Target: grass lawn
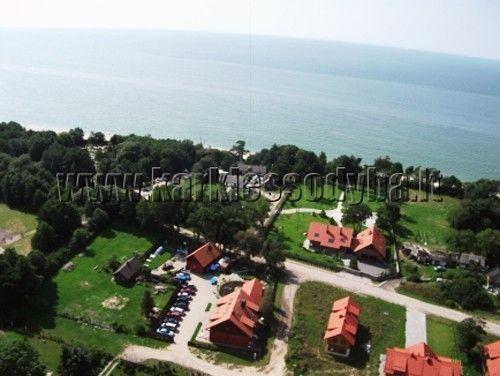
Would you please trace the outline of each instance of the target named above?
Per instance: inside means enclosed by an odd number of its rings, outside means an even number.
[[[400,237],[403,240],[411,241],[428,246],[432,248],[446,249],[446,245],[445,240],[447,235],[450,230],[450,226],[447,219],[447,215],[451,207],[458,204],[459,200],[447,196],[443,196],[443,202],[427,201],[429,202],[405,202],[402,206],[402,219],[400,223],[402,227],[402,233]]]
[[[38,352],[41,362],[46,366],[49,371],[56,372],[60,361],[60,357],[62,349],[61,345],[56,342],[49,340],[45,340],[38,337],[26,337],[28,341],[34,348]],[[3,337],[8,338],[25,338],[24,336],[15,332],[5,332],[4,335],[0,335],[0,341]]]
[[[28,313],[30,318],[29,326],[34,334],[46,339],[54,339],[68,343],[74,343],[89,347],[94,347],[115,355],[120,352],[129,344],[135,344],[153,347],[166,347],[165,342],[150,338],[139,337],[133,334],[136,324],[148,324],[142,315],[140,306],[143,293],[148,287],[144,284],[135,284],[131,286],[121,286],[112,281],[112,275],[104,271],[103,266],[112,255],[116,255],[119,260],[125,260],[137,251],[141,254],[157,241],[148,234],[118,226],[98,237],[89,245],[87,253],[83,256],[75,256],[72,260],[75,266],[74,270],[66,272],[61,270],[52,280],[45,282],[41,293],[34,304],[35,310]],[[156,305],[163,308],[173,290],[173,285],[165,294],[153,295]],[[117,333],[103,328],[108,328],[118,324],[123,327],[125,333]],[[118,296],[118,306],[103,305],[104,301]]]
[[[0,229],[11,231],[22,236],[21,239],[9,245],[4,245],[3,248],[10,247],[15,248],[18,253],[25,255],[31,251],[31,240],[37,226],[37,217],[34,215],[9,208],[6,204],[0,204]]]
[[[370,297],[350,293],[327,284],[316,282],[307,282],[300,285],[295,298],[293,323],[289,345],[289,350],[286,360],[288,368],[299,375],[302,367],[303,374],[320,375],[328,374],[349,375],[373,375],[378,374],[379,355],[384,353],[387,347],[403,347],[405,343],[405,311],[404,307],[389,303]],[[361,307],[360,323],[355,348],[347,360],[336,358],[324,352],[324,346],[323,337],[330,311],[334,300],[345,297],[350,294]],[[371,351],[369,355],[364,350],[367,343],[371,344]]]
[[[331,256],[312,252],[304,249],[302,246],[310,223],[314,221],[324,223],[328,223],[328,219],[323,218],[318,215],[314,215],[309,213],[297,213],[293,214],[279,215],[273,226],[272,231],[282,239],[287,257],[294,258],[320,266],[334,269],[341,264],[341,261]]]
[[[404,282],[397,288],[397,292],[426,302],[441,306],[445,306],[446,299],[443,295],[437,282],[423,282],[419,283],[409,282]],[[500,317],[498,313],[478,310],[469,311],[463,310],[465,312],[480,318],[493,321],[500,322]],[[497,302],[496,312],[500,309]]]
[[[140,312],[140,303],[144,292],[148,287],[142,284],[137,284],[130,286],[122,286],[112,281],[112,275],[106,272],[103,267],[108,259],[115,255],[120,261],[124,261],[136,252],[141,254],[153,245],[153,240],[144,234],[135,234],[121,230],[110,230],[109,232],[96,238],[90,245],[85,256],[77,256],[72,260],[75,265],[74,270],[69,272],[60,271],[54,279],[57,286],[58,298],[57,313],[74,317],[81,317],[90,322],[106,326],[116,322],[122,324],[131,331],[137,323],[147,323]],[[120,306],[115,309],[105,307],[103,302],[114,297],[118,297]],[[169,293],[154,296],[156,305],[164,305],[168,299]]]
[[[292,194],[288,198],[283,208],[285,209],[302,208],[310,208],[324,210],[328,210],[336,208],[338,204],[338,200],[340,196],[340,190],[336,188],[333,193],[331,186],[324,186],[322,194],[319,188],[315,197],[310,189],[301,185],[300,188],[295,188]],[[316,196],[322,198],[316,200]]]
[[[459,350],[456,341],[456,330],[458,323],[433,316],[427,316],[427,337],[429,346],[433,349],[436,354],[461,361],[464,373],[464,375],[476,375],[478,376],[483,375],[481,359],[474,358],[470,358]],[[480,348],[485,344],[498,340],[499,339],[489,335],[485,335],[480,345]]]

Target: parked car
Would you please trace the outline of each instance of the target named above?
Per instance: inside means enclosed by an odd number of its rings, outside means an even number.
[[[183,274],[178,274],[176,275],[175,275],[174,279],[178,282],[186,282],[190,280],[190,276],[187,276]]]
[[[158,328],[156,331],[156,333],[162,336],[166,337],[170,339],[172,339],[175,337],[175,333],[169,329],[167,328]]]
[[[193,295],[197,294],[196,293],[196,290],[193,289],[188,287],[184,287],[179,291],[182,293],[187,293]]]
[[[437,272],[442,272],[446,271],[446,268],[445,267],[441,265],[438,265],[434,267],[434,270]]]
[[[181,296],[182,297],[177,297],[175,301],[180,301],[189,303],[191,301],[191,297],[187,297]]]
[[[182,288],[189,288],[195,291],[197,291],[198,290],[196,286],[192,284],[188,284],[190,283],[188,281],[184,281],[180,283]]]
[[[173,305],[173,307],[179,307],[185,309],[187,309],[189,307],[189,303],[187,302],[180,301],[176,301]]]
[[[190,294],[186,292],[180,292],[176,295],[179,297],[184,297],[191,298],[191,294]]]
[[[168,317],[168,314],[166,318],[164,318],[163,323],[179,323],[180,321],[181,320],[177,317]]]
[[[172,330],[177,328],[178,326],[178,324],[176,323],[162,323],[160,326],[163,328],[170,328]]]
[[[182,314],[186,311],[183,308],[174,306],[175,307],[171,307],[170,310],[170,312],[180,312],[178,313]]]
[[[182,319],[182,313],[177,311],[173,311],[172,308],[167,314],[166,318],[174,318],[180,320]]]

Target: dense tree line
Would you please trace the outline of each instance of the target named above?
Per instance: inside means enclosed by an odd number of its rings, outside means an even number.
[[[476,182],[465,184],[464,198],[449,214],[449,220],[453,230],[447,238],[447,242],[449,249],[457,252],[470,252],[486,256],[491,264],[496,264],[500,263],[500,200],[498,196],[500,181],[482,179]]]

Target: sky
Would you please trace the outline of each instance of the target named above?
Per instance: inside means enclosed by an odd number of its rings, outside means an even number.
[[[0,0],[0,27],[63,27],[86,28],[148,28],[178,30],[193,30],[274,35],[292,37],[322,39],[423,50],[495,59],[500,59],[500,0],[251,0],[4,0]]]

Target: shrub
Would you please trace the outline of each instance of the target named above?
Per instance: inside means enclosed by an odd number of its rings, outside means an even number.
[[[351,269],[358,270],[358,263],[357,259],[353,257],[353,258],[350,259],[349,266]]]

